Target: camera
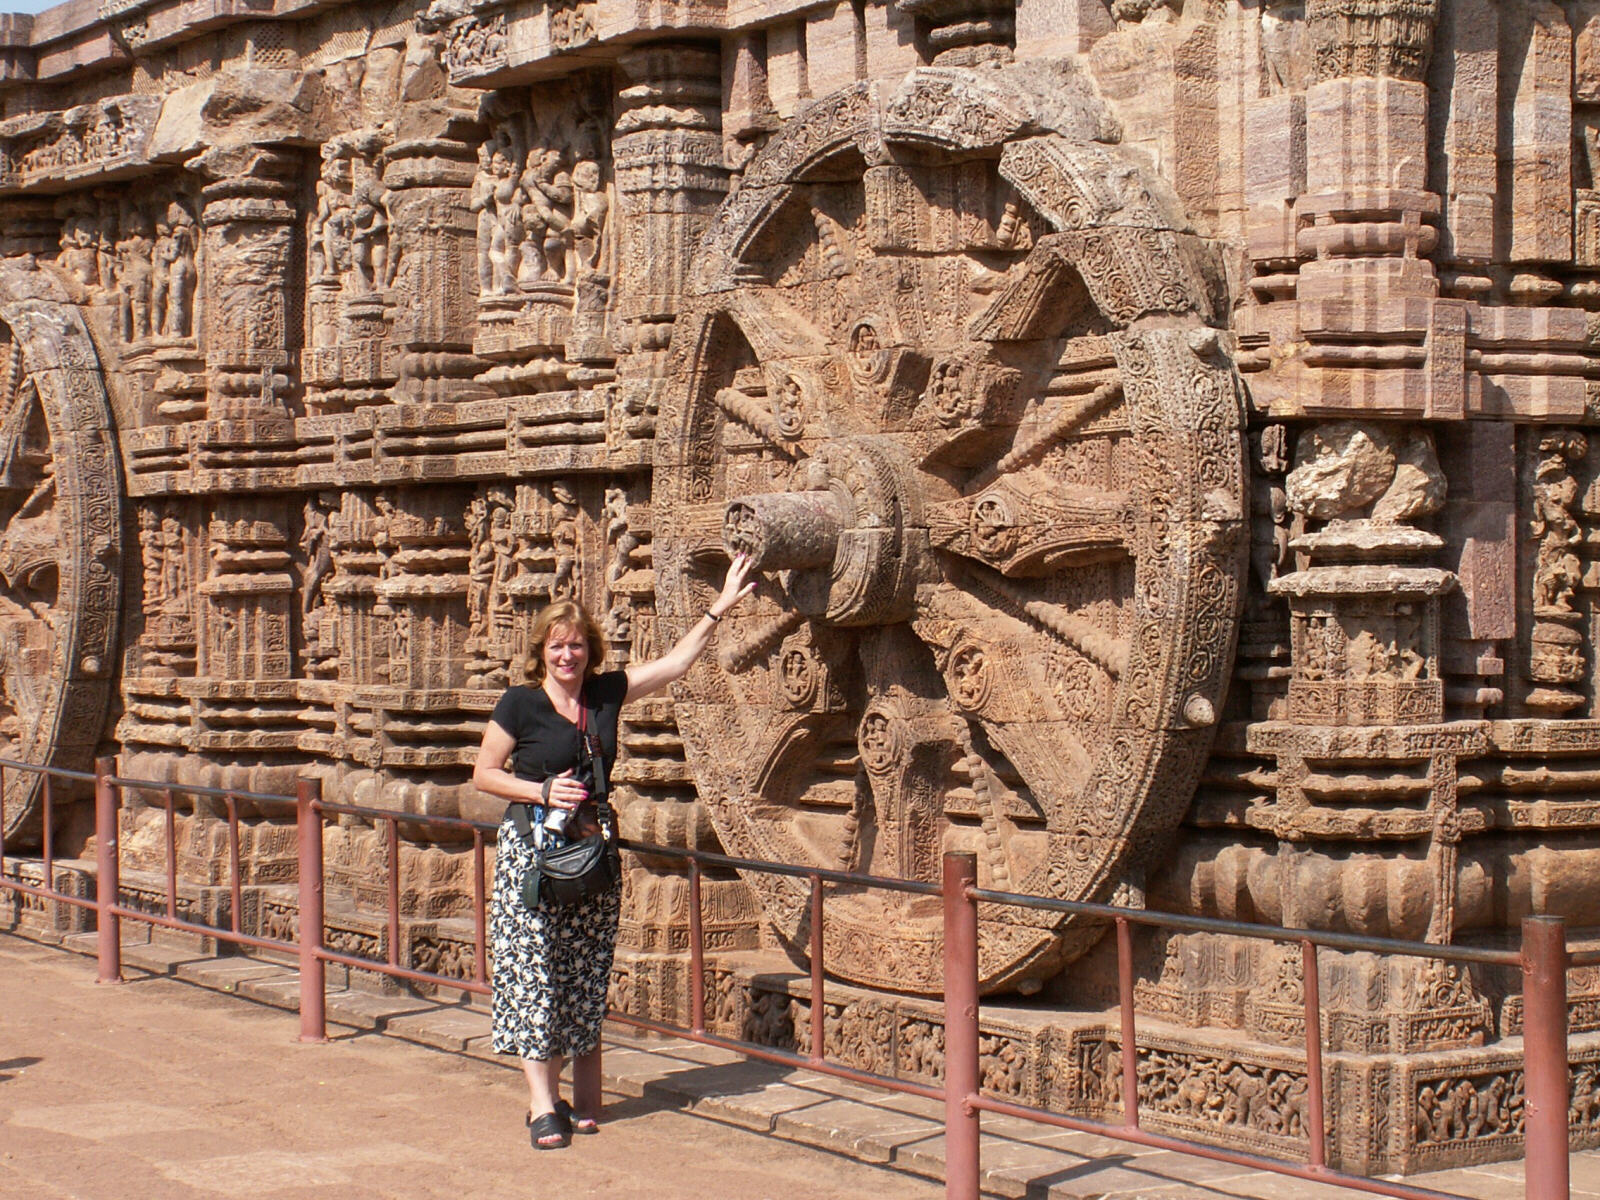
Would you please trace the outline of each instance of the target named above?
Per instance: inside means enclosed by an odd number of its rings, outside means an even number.
[[[543,828],[552,834],[564,836],[575,810],[560,808],[552,805],[547,808],[542,823]]]

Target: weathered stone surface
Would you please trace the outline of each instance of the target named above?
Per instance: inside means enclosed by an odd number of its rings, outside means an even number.
[[[0,23],[0,728],[5,753],[65,766],[116,750],[126,773],[263,792],[317,775],[330,796],[416,816],[498,816],[467,780],[483,721],[526,653],[532,615],[552,596],[583,598],[615,663],[659,655],[703,609],[729,544],[760,546],[765,581],[675,693],[628,710],[615,777],[624,830],[654,841],[932,881],[942,850],[971,849],[993,886],[1439,940],[1503,941],[1524,910],[1595,926],[1597,699],[1600,341],[1600,86],[1594,5],[1524,0],[1317,0],[1306,4],[932,0],[796,8],[774,3],[261,4],[75,5]],[[1375,1172],[1514,1153],[1519,981],[1350,956],[1324,982],[1340,1054],[1331,1157]],[[1261,1152],[1299,1152],[1305,1122],[1294,965],[1229,941],[1159,936],[1142,971],[1142,1102],[1157,1125]],[[941,933],[921,902],[855,892],[830,899],[822,949],[828,970],[873,989],[833,1014],[869,1067],[937,1076],[937,1023],[884,993],[937,990]],[[1098,1012],[1115,972],[1098,927],[984,910],[983,983]],[[651,853],[632,868],[616,997],[655,1016],[680,1012],[690,893],[681,860]],[[402,824],[403,955],[458,972],[474,866],[463,829]],[[994,1090],[1100,1113],[1118,1105],[1115,1041],[1083,1019],[995,1043]],[[762,946],[809,952],[805,886],[754,876],[703,881],[710,957]],[[353,912],[347,948],[381,947],[387,851],[372,828],[330,835],[330,885]],[[216,806],[182,800],[179,872],[218,913],[227,856]],[[719,1022],[794,1041],[794,997],[718,983]],[[242,870],[266,889],[293,872],[283,827],[246,805]],[[6,774],[6,845],[39,840],[43,793]],[[164,813],[134,805],[125,853],[162,871]],[[1574,976],[1574,1028],[1595,1029],[1593,981]],[[265,896],[249,920],[281,932],[291,912]],[[1596,1137],[1589,1099],[1573,1102],[1578,1136]],[[63,839],[76,838],[71,795],[58,791]]]

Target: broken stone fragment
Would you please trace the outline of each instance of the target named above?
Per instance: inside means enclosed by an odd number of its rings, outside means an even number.
[[[1366,518],[1380,524],[1401,524],[1438,511],[1443,505],[1446,483],[1427,433],[1404,434],[1369,423],[1333,422],[1304,431],[1296,442],[1296,466],[1285,479],[1288,507],[1313,519],[1325,520]]]

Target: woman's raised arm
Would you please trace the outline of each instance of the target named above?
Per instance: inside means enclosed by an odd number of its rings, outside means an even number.
[[[665,655],[643,663],[632,664],[625,668],[628,684],[625,701],[632,701],[660,690],[683,676],[707,646],[716,623],[729,611],[755,590],[758,580],[748,579],[753,564],[748,554],[739,553],[731,561],[720,594],[703,615]]]

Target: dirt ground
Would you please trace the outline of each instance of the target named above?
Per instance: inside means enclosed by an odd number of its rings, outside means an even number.
[[[326,1045],[301,1045],[284,1013],[166,979],[148,978],[116,986],[96,985],[92,960],[0,935],[0,1196],[8,1200],[187,1200],[198,1196],[306,1200],[635,1197],[645,1200],[830,1200],[868,1196],[881,1200],[938,1200],[942,1186],[630,1099],[610,1097],[603,1133],[556,1152],[534,1152],[521,1123],[527,1093],[513,1071],[370,1034],[347,1034]]]

